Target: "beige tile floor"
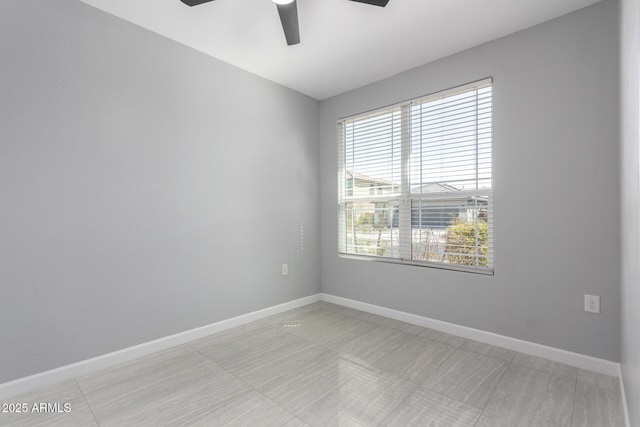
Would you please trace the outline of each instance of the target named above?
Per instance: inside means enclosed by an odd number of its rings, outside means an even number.
[[[473,426],[477,427],[552,426],[623,427],[623,417],[618,379],[347,308],[321,302],[283,313],[105,370],[5,401],[31,405],[35,402],[70,404],[69,413],[0,413],[0,426],[288,426]]]

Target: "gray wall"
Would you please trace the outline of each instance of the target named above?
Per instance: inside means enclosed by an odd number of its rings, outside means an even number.
[[[621,296],[621,339],[622,347],[621,356],[622,372],[632,427],[640,425],[640,337],[638,330],[640,323],[640,176],[639,172],[640,116],[640,0],[621,0],[621,168],[621,188],[622,194],[621,225],[622,259]]]
[[[605,1],[574,13],[322,102],[320,107],[321,173],[321,280],[323,292],[619,362],[619,287],[618,80],[617,2]],[[494,79],[495,276],[337,258],[337,184],[336,119],[490,76]],[[596,315],[583,312],[585,293],[601,296],[602,314]]]
[[[3,0],[0,16],[0,379],[0,383],[319,292],[319,229],[318,102],[173,42],[73,0]],[[290,276],[281,277],[281,263],[289,262]]]
[[[315,101],[72,0],[4,0],[0,23],[0,378],[0,383],[307,295],[325,292],[607,359],[619,361],[619,228],[623,226],[622,359],[629,401],[640,401],[639,344],[631,328],[640,321],[639,268],[637,81],[629,77],[638,74],[637,20],[623,18],[623,79],[635,92],[623,100],[623,114],[636,120],[623,122],[623,153],[618,153],[617,3],[611,0],[320,103]],[[337,118],[488,76],[494,76],[494,160],[496,213],[496,274],[492,277],[425,268],[339,259],[336,254],[336,127]],[[583,313],[583,293],[602,295],[602,315]],[[623,7],[638,14],[637,0],[622,0]],[[617,173],[622,154],[622,212]],[[290,264],[290,276],[280,276],[280,263]],[[631,414],[638,423],[640,408],[631,403]]]

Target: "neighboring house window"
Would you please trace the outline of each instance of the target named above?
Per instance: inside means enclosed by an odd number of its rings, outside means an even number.
[[[341,255],[358,256],[389,261],[493,274],[492,116],[492,79],[482,81],[343,119],[338,122],[339,166],[339,251]]]
[[[346,195],[349,196],[353,196],[353,181],[351,180],[347,180],[345,184],[346,184]]]

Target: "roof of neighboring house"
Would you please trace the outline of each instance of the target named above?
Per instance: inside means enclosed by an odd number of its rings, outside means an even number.
[[[446,193],[454,193],[462,191],[462,189],[453,186],[445,183],[430,183],[419,188],[412,193],[432,193],[441,192]],[[487,197],[483,196],[471,196],[467,193],[463,193],[451,200],[456,200],[471,201],[475,199],[483,204],[487,204]]]
[[[446,183],[430,183],[411,191],[414,193],[436,193],[440,192],[445,193],[454,193],[462,191],[461,189]],[[353,180],[382,185],[392,185],[396,186],[399,185],[383,179],[371,177],[357,172],[350,171],[346,171],[347,179],[353,179]],[[487,198],[482,196],[469,197],[467,192],[459,196],[461,200],[470,200],[475,198],[482,200]]]
[[[393,185],[393,183],[389,181],[384,179],[371,177],[357,172],[350,171],[346,171],[347,179],[355,179],[353,180],[363,181],[371,183],[386,185]]]
[[[451,185],[444,183],[431,183],[423,186],[417,192],[423,193],[438,192],[455,192],[460,191],[460,189]]]

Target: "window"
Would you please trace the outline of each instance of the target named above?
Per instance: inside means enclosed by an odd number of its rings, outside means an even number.
[[[343,255],[493,274],[492,117],[492,79],[482,81],[343,119],[338,122],[339,168],[339,253]]]

